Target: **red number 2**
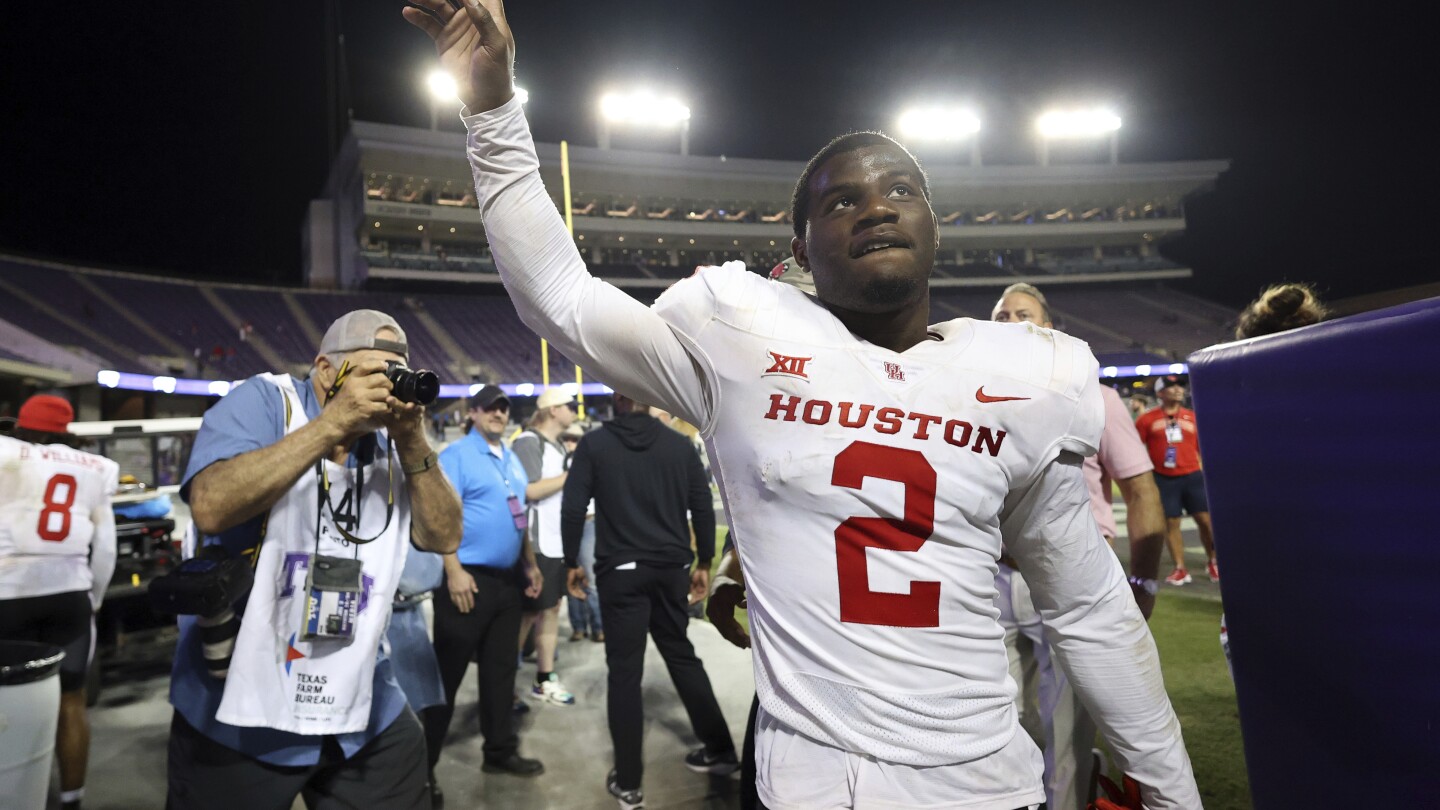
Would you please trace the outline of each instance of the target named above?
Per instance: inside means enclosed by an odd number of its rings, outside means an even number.
[[[911,581],[909,594],[871,591],[869,585],[866,549],[871,547],[900,552],[916,552],[933,533],[936,492],[936,471],[920,452],[855,441],[836,457],[832,478],[832,485],[860,489],[868,476],[904,484],[904,518],[852,517],[843,522],[835,531],[839,587],[840,618],[842,622],[903,627],[938,627],[940,582],[933,581]]]
[[[41,540],[52,542],[63,542],[67,538],[71,528],[72,516],[70,510],[74,504],[77,494],[77,483],[75,477],[69,474],[60,473],[52,476],[47,484],[44,496],[44,507],[40,513],[37,532]],[[66,489],[64,500],[57,500],[56,495],[57,487],[64,485]],[[58,529],[51,529],[51,517],[57,514],[60,519]]]

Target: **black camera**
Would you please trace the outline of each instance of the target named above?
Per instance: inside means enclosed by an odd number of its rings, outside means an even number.
[[[169,614],[215,616],[232,606],[247,594],[253,584],[253,574],[249,561],[243,557],[230,557],[221,545],[203,546],[196,555],[165,575],[154,580],[148,585],[152,606],[158,611]]]
[[[387,361],[386,376],[393,385],[393,394],[399,401],[427,406],[434,402],[438,396],[440,387],[438,376],[432,371],[424,369],[414,370],[398,361]]]

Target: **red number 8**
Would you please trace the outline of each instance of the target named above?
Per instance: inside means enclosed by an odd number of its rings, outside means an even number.
[[[909,594],[872,591],[869,586],[866,549],[871,547],[900,552],[916,552],[933,534],[936,493],[936,472],[921,452],[856,441],[837,455],[831,480],[834,486],[861,489],[866,477],[895,481],[904,484],[904,518],[850,517],[835,530],[841,622],[902,627],[938,627],[940,582],[932,581],[911,581]]]
[[[52,542],[63,542],[67,538],[71,528],[72,516],[70,510],[74,504],[77,494],[77,482],[73,475],[61,473],[52,476],[47,484],[44,496],[44,509],[40,512],[37,533],[41,540]],[[51,515],[60,515],[60,524],[58,530],[50,530]],[[66,486],[65,500],[60,501],[55,498],[57,486]]]

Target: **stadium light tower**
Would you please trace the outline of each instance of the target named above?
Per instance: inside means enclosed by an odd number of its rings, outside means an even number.
[[[972,110],[962,108],[936,107],[911,108],[902,113],[897,122],[899,131],[907,141],[934,143],[956,143],[968,139],[970,143],[970,161],[972,166],[981,166],[978,134],[981,128],[981,120]]]
[[[610,149],[611,127],[617,125],[649,129],[667,129],[678,126],[680,133],[680,151],[682,155],[689,155],[689,124],[691,116],[690,108],[673,97],[661,97],[649,91],[638,90],[626,93],[613,92],[604,94],[600,100],[600,121],[599,144],[601,149]]]
[[[449,106],[458,102],[458,86],[449,72],[437,67],[426,76],[426,85],[430,99],[431,124],[430,129],[434,131],[438,130],[440,110],[442,106]],[[528,91],[516,85],[513,90],[523,106],[528,102]]]
[[[1104,108],[1049,111],[1039,116],[1036,121],[1040,166],[1049,165],[1049,141],[1054,140],[1081,140],[1105,137],[1109,142],[1110,164],[1118,164],[1118,133],[1122,121],[1116,113]]]

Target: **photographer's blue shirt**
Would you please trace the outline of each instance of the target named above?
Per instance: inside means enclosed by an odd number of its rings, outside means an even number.
[[[525,507],[525,490],[529,479],[518,457],[504,444],[496,452],[478,430],[471,430],[463,438],[446,448],[439,456],[441,466],[460,496],[463,507],[463,533],[457,557],[462,564],[502,568],[514,567],[522,550],[522,532],[516,528],[508,498],[515,496],[521,509]]]
[[[199,630],[193,616],[181,616],[169,700],[191,726],[214,741],[259,760],[280,766],[304,766],[318,763],[324,736],[295,734],[272,729],[233,726],[216,720],[225,682],[209,675],[202,652]],[[189,504],[189,485],[194,476],[212,464],[272,445],[284,438],[285,404],[279,389],[261,379],[252,378],[233,389],[206,413],[193,447],[179,494]],[[384,651],[379,651],[374,677],[370,719],[366,731],[333,736],[348,758],[390,725],[403,712],[406,702]],[[265,513],[222,533],[200,539],[204,545],[222,544],[234,555],[259,544]],[[307,418],[313,421],[320,416],[321,406],[310,384],[297,380],[296,390]],[[357,465],[354,452],[347,465]]]

